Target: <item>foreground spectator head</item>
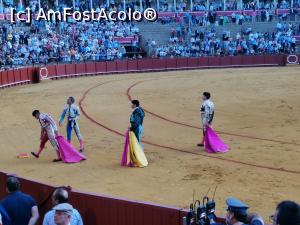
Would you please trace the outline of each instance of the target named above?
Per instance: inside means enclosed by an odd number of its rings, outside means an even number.
[[[284,201],[280,203],[279,203],[276,209],[276,211],[274,215],[270,216],[270,218],[273,222],[273,225],[300,225],[300,206],[296,203],[292,201]]]
[[[72,212],[73,214],[73,209],[72,205],[71,205],[67,203],[61,203],[63,204],[58,204],[58,205],[54,207],[55,212],[54,219],[55,224],[60,225],[69,225],[71,220]]]
[[[62,203],[68,203],[68,191],[66,189],[62,188],[58,188],[53,192],[52,201],[52,202],[54,206]]]
[[[9,193],[13,193],[14,192],[19,191],[20,187],[20,183],[17,177],[11,176],[12,177],[8,177],[6,183],[7,192]]]
[[[52,201],[54,208],[46,213],[43,220],[43,225],[48,225],[65,224],[60,222],[60,220],[66,219],[66,217],[65,213],[61,213],[57,208],[59,205],[66,206],[64,205],[71,206],[68,204],[69,198],[69,194],[66,188],[60,187],[54,190],[52,197]],[[72,215],[69,223],[66,224],[70,225],[83,225],[83,222],[80,213],[76,209],[72,207]],[[59,220],[59,223],[56,222]]]
[[[226,222],[230,224],[234,224],[240,222],[241,222],[245,223],[247,219],[247,210],[249,207],[244,203],[237,199],[233,198],[228,198],[226,201],[226,203],[228,207],[227,209]]]

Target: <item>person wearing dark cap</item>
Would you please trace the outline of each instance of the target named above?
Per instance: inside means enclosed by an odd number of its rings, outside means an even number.
[[[276,208],[276,212],[271,216],[270,215],[271,222],[272,220],[272,225],[300,225],[300,206],[296,202],[290,201],[282,201],[282,202],[278,204]]]
[[[71,218],[73,213],[73,209],[72,205],[71,205],[67,203],[61,203],[63,204],[59,204],[52,209],[55,211],[54,220],[55,224],[58,225],[70,225]]]
[[[244,203],[237,199],[233,198],[228,198],[226,201],[227,206],[228,206],[227,210],[226,219],[227,224],[236,225],[242,225],[246,224],[247,216],[247,210],[249,207]]]
[[[130,117],[130,122],[131,126],[130,127],[130,131],[133,131],[138,141],[139,143],[141,138],[143,127],[142,128],[143,123],[143,120],[145,116],[145,112],[143,110],[140,106],[140,104],[138,100],[132,100],[131,103],[132,103],[131,107],[133,108],[133,111]]]
[[[214,115],[214,103],[210,100],[211,94],[208,92],[203,92],[203,102],[200,109],[202,122],[203,128],[203,137],[201,143],[197,144],[197,146],[204,146],[205,135],[206,131],[206,126],[210,126],[212,122]]]
[[[24,193],[20,191],[20,183],[18,179],[18,178],[12,176],[7,178],[6,185],[7,192],[9,193],[0,203],[6,211],[11,220],[11,224],[16,225],[34,225],[37,223],[39,216],[38,208],[35,201],[30,195],[24,194]]]

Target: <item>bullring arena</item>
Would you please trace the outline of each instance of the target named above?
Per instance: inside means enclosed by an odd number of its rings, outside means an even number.
[[[170,205],[187,209],[192,200],[193,189],[196,191],[196,198],[202,197],[210,187],[218,186],[215,198],[217,205],[217,215],[225,215],[225,196],[232,196],[242,199],[251,206],[251,211],[259,211],[266,220],[273,211],[276,204],[283,199],[291,199],[300,202],[300,156],[299,151],[300,119],[299,66],[284,67],[236,68],[189,70],[161,72],[116,74],[107,76],[93,76],[59,80],[43,80],[38,84],[32,84],[0,90],[1,108],[0,117],[1,129],[0,142],[1,156],[0,160],[1,170],[54,186],[67,185],[84,192],[91,192],[129,199]],[[88,159],[78,164],[51,163],[56,154],[49,145],[39,160],[33,158],[19,159],[15,157],[20,153],[33,151],[38,149],[40,126],[31,116],[32,109],[37,108],[44,112],[50,112],[57,121],[67,97],[73,95],[79,103],[82,113],[80,121],[81,130],[86,140],[85,153]],[[146,112],[143,139],[145,151],[150,166],[142,169],[133,169],[121,167],[120,162],[124,141],[123,135],[129,126],[130,98],[139,99]],[[225,154],[206,154],[204,149],[196,146],[201,137],[199,108],[201,100],[201,93],[209,89],[216,106],[216,113],[213,127],[230,147],[230,151]],[[65,126],[59,129],[65,136]]]

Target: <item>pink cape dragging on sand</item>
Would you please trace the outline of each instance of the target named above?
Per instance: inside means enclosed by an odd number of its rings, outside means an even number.
[[[55,137],[57,141],[58,142],[60,154],[63,162],[68,163],[77,163],[81,161],[86,159],[86,157],[82,154],[66,140],[63,136],[59,135]]]
[[[229,149],[228,147],[220,138],[213,130],[210,126],[206,126],[206,130],[204,143],[206,152],[211,153],[224,153],[228,151]]]

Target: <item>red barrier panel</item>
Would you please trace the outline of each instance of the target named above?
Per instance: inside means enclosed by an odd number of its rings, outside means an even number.
[[[138,69],[142,71],[148,71],[153,69],[152,63],[152,59],[139,59],[141,60],[137,60],[138,64]]]
[[[118,60],[120,61],[116,61],[117,69],[118,72],[127,72],[128,71],[127,64],[127,60]]]
[[[76,74],[85,74],[86,72],[86,64],[85,63],[81,63],[79,64],[75,64],[75,68]]]
[[[116,61],[107,61],[106,64],[106,71],[109,72],[118,72],[117,67]]]
[[[199,66],[199,62],[198,58],[188,58],[188,60],[187,65],[188,63],[187,67],[192,68],[197,68]]]
[[[75,205],[80,212],[83,212],[82,215],[86,224],[125,225],[148,225],[152,224],[159,225],[179,225],[179,208],[171,208],[163,206],[149,204],[145,203],[129,201],[106,196],[91,195],[73,191],[70,196],[72,205]],[[81,200],[84,198],[84,201]]]
[[[128,60],[127,64],[128,70],[128,72],[134,72],[138,71],[138,65],[137,60]]]
[[[177,69],[177,60],[173,58],[174,59],[167,58],[163,60],[167,61],[166,62],[166,69]]]
[[[31,83],[33,80],[33,76],[34,72],[38,69],[33,67],[28,67],[27,69],[28,77]]]
[[[265,56],[252,56],[254,66],[255,65],[260,65],[265,64]]]
[[[13,70],[14,72],[14,82],[20,82],[21,81],[21,77],[20,70],[18,69]]]
[[[210,67],[216,67],[220,66],[220,57],[210,57],[209,56],[208,61]]]
[[[10,84],[14,83],[14,70],[9,70],[8,73],[7,77],[8,75],[8,84]]]
[[[157,58],[159,59],[154,58],[156,59],[152,59],[152,64],[153,70],[165,70],[166,68],[166,60],[164,59]]]
[[[26,68],[22,68],[21,70],[20,68],[20,73],[21,79],[20,77],[21,81],[30,80],[28,74],[28,69]]]
[[[202,57],[204,58],[200,58],[199,57],[198,62],[199,67],[208,67],[209,63],[209,62],[207,57]]]
[[[282,59],[279,55],[279,57],[275,55],[273,56],[265,56],[264,60],[266,61],[263,61],[267,64],[273,64],[280,65],[282,63]]]
[[[57,69],[56,65],[51,65],[46,67],[48,71],[48,74],[47,71],[43,71],[43,69],[41,70],[40,68],[41,75],[44,76],[47,74],[48,77],[52,77],[57,75],[57,70],[55,69]]]
[[[97,62],[96,65],[96,73],[106,73],[107,71],[106,66],[107,66],[106,62]]]
[[[5,173],[0,172],[0,183],[2,187],[0,189],[0,199],[2,199],[5,195],[6,197],[7,193],[5,189],[5,186],[7,177]],[[1,77],[1,73],[0,75]]]
[[[219,60],[220,66],[224,66],[224,67],[232,65],[231,64],[231,57],[230,56],[226,56],[224,57],[220,57]]]
[[[241,61],[242,64],[245,65],[253,65],[253,56],[240,56],[242,60]]]
[[[66,65],[64,64],[60,64],[56,65],[56,76],[66,75]]]
[[[230,57],[231,61],[231,65],[238,66],[242,66],[243,65],[242,58],[243,57],[239,57],[234,56]]]
[[[66,75],[75,75],[76,73],[76,71],[75,64],[67,64],[65,65],[66,67]]]
[[[90,74],[92,74],[96,73],[96,64],[93,62],[89,63],[86,63],[86,72]]]
[[[188,66],[188,58],[177,58],[177,63],[176,61],[177,65],[177,68],[187,68]]]

